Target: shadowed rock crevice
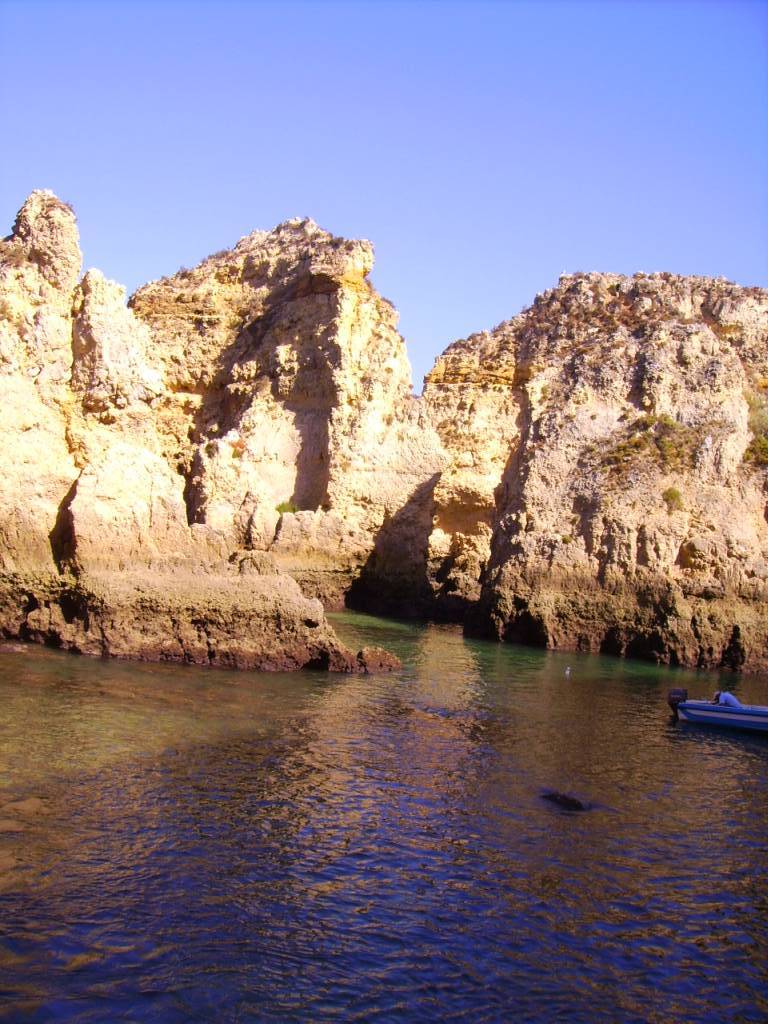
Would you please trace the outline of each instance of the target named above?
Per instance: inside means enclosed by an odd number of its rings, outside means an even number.
[[[286,403],[286,407],[294,413],[294,422],[300,438],[300,446],[296,461],[296,476],[294,489],[289,502],[299,510],[315,511],[327,506],[330,469],[329,430],[330,408],[322,410],[306,410],[298,408],[295,403]]]
[[[534,433],[536,428],[532,415],[531,402],[525,389],[517,389],[516,394],[518,409],[516,425],[519,441],[511,450],[498,486],[494,493],[496,511],[488,570],[490,574],[497,566],[514,555],[517,537],[527,527],[527,519],[521,520],[521,514],[525,508],[525,490],[528,473],[527,456],[531,454]]]
[[[624,655],[628,657],[657,662],[674,663],[663,637],[659,632],[655,631],[644,635],[636,635],[630,638],[624,647]]]
[[[207,510],[211,500],[210,479],[223,459],[248,460],[243,437],[248,437],[260,403],[268,395],[285,429],[296,436],[296,450],[292,466],[287,468],[284,500],[299,509],[318,509],[327,499],[329,468],[329,420],[335,397],[333,381],[328,362],[317,349],[302,354],[298,349],[302,339],[286,338],[293,317],[292,304],[298,297],[296,291],[286,289],[269,303],[262,316],[248,323],[219,355],[213,378],[194,417],[189,433],[194,448],[184,487],[189,523],[205,523]],[[295,379],[288,385],[284,371],[287,361]],[[313,294],[309,288],[303,294]]]
[[[434,507],[434,492],[441,474],[434,474],[430,479],[418,487],[402,507],[384,522],[375,538],[373,550],[347,595],[348,608],[402,618],[428,617],[434,606],[433,596],[428,573],[428,544],[432,526]]]
[[[541,616],[532,613],[523,601],[518,598],[515,601],[516,609],[515,613],[509,620],[505,628],[503,638],[506,642],[519,643],[531,646],[548,647],[550,640],[548,630]]]
[[[722,656],[722,665],[733,670],[740,670],[747,659],[747,653],[744,646],[741,635],[741,630],[738,625],[734,625],[730,638]]]
[[[525,485],[527,474],[526,456],[530,452],[531,434],[534,429],[531,401],[525,388],[514,388],[516,407],[516,441],[511,448],[499,482],[494,491],[494,512],[488,562],[483,567],[479,580],[480,590],[479,599],[465,611],[464,625],[466,635],[482,638],[528,643],[527,636],[536,637],[531,642],[537,646],[541,645],[541,626],[533,626],[534,619],[526,612],[528,619],[518,629],[513,621],[505,622],[505,614],[495,607],[495,587],[501,566],[521,556],[523,551],[521,537],[528,524],[525,508]],[[524,608],[526,602],[518,602],[517,612]]]
[[[54,526],[49,535],[52,557],[57,567],[60,572],[69,571],[76,567],[76,542],[72,507],[77,491],[78,480],[74,480],[59,506]]]

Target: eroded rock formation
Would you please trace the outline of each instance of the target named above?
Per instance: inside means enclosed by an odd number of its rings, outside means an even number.
[[[178,395],[179,375],[197,373],[190,395],[190,424],[211,383],[194,360],[210,365],[209,353],[188,352],[189,370],[174,366],[185,354],[171,342],[159,352],[152,329],[125,306],[122,290],[92,270],[80,281],[81,260],[73,212],[50,193],[36,191],[22,208],[11,236],[0,246],[0,420],[4,437],[0,515],[0,624],[5,634],[88,653],[246,667],[294,669],[305,665],[349,671],[364,670],[377,659],[370,653],[356,657],[337,640],[318,600],[309,598],[269,560],[248,558],[236,548],[242,536],[229,524],[219,529],[214,506],[210,518],[195,513],[209,499],[203,485],[188,472],[193,458],[204,467],[208,448],[195,446],[179,416],[188,398]]]
[[[5,632],[85,650],[267,667],[315,664],[358,669],[386,662],[376,651],[353,658],[331,634],[320,604],[464,621],[474,633],[558,647],[632,654],[674,663],[758,668],[768,661],[766,475],[768,460],[768,293],[722,281],[661,275],[569,275],[511,322],[451,345],[438,360],[419,399],[411,393],[410,369],[393,307],[371,287],[372,246],[333,237],[308,220],[243,237],[234,248],[142,288],[126,304],[122,289],[93,270],[83,277],[74,214],[49,193],[33,193],[0,249],[0,418],[6,442],[0,520],[1,624]]]
[[[509,366],[519,410],[519,435],[499,484],[491,555],[482,580],[482,594],[469,625],[480,633],[550,646],[648,657],[675,664],[758,668],[766,664],[768,545],[766,518],[766,388],[768,384],[768,293],[722,281],[657,274],[627,278],[601,273],[568,276],[524,313],[486,336],[453,346],[447,353],[458,363],[482,350],[484,363]]]

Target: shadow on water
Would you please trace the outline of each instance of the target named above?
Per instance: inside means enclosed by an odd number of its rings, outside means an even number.
[[[404,671],[390,676],[256,675],[86,661],[49,653],[0,657],[0,875],[0,1020],[155,1021],[458,1020],[761,1020],[766,1018],[768,749],[763,744],[692,736],[669,726],[664,694],[680,674],[622,662],[465,641],[456,628],[413,626],[353,614],[334,618],[341,634],[354,643],[383,643],[404,658]],[[540,798],[546,788],[573,794],[595,806],[586,814],[565,813]],[[764,683],[744,680],[745,695],[764,703]]]

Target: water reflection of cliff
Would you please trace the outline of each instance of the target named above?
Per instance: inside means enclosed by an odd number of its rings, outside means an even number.
[[[403,674],[379,677],[298,675],[267,678],[50,659],[9,662],[0,690],[5,713],[0,742],[0,780],[17,798],[37,792],[48,808],[20,837],[0,834],[0,849],[18,849],[25,862],[11,869],[19,883],[1,895],[0,978],[12,1014],[44,1017],[64,994],[84,1008],[98,998],[113,1018],[143,999],[149,1016],[170,1021],[194,1018],[288,1020],[419,1018],[505,1019],[511,1004],[520,1017],[577,1020],[651,1018],[662,1003],[674,1019],[760,1011],[768,930],[764,841],[768,823],[768,745],[671,728],[662,695],[673,675],[604,658],[573,658],[465,641],[450,628],[401,628],[398,653],[408,655]],[[573,791],[596,806],[584,814],[564,814],[539,798],[544,786]]]

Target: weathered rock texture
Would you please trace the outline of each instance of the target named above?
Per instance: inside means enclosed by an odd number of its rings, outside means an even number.
[[[333,237],[310,221],[294,221],[243,238],[233,249],[140,289],[126,305],[122,289],[92,270],[83,277],[74,216],[49,193],[33,193],[0,251],[0,418],[6,439],[0,519],[1,618],[5,632],[89,651],[268,667],[314,664],[355,669],[387,664],[381,651],[353,656],[336,641],[320,609],[349,603],[372,610],[466,621],[471,632],[551,646],[639,655],[674,663],[759,668],[768,662],[766,476],[768,454],[768,293],[722,281],[658,275],[581,274],[567,277],[514,320],[448,347],[415,399],[395,311],[371,286],[372,246]]]
[[[229,403],[227,382],[220,378],[221,395],[210,376],[214,350],[184,349],[185,340],[168,318],[168,342],[160,351],[151,327],[126,308],[122,289],[92,270],[79,282],[81,260],[74,214],[50,193],[36,191],[22,208],[11,236],[0,245],[0,424],[3,434],[0,501],[0,626],[5,634],[87,653],[246,667],[288,669],[309,666],[357,672],[387,662],[383,654],[363,651],[357,658],[339,642],[325,618],[321,602],[307,597],[268,557],[260,559],[238,549],[247,532],[237,532],[244,512],[230,522],[216,510],[222,492],[243,501],[221,463],[196,433],[200,411],[213,415],[217,400]]]
[[[768,293],[713,280],[657,274],[629,278],[603,274],[580,274],[562,278],[558,288],[539,297],[529,310],[489,334],[453,345],[439,364],[446,376],[477,365],[504,367],[518,411],[518,432],[497,490],[491,556],[482,578],[482,594],[470,617],[470,628],[489,635],[557,647],[642,656],[676,664],[759,668],[768,656],[768,529],[766,511],[768,344]]]
[[[130,300],[134,312],[151,330],[167,386],[157,418],[165,458],[185,476],[188,520],[215,530],[228,548],[271,550],[277,564],[331,604],[341,605],[345,591],[371,554],[373,539],[384,521],[395,515],[445,462],[438,439],[411,393],[410,369],[393,307],[377,294],[366,278],[374,262],[370,244],[334,238],[309,221],[291,221],[268,233],[259,231],[241,240],[233,250],[209,258],[198,267],[144,287]]]

